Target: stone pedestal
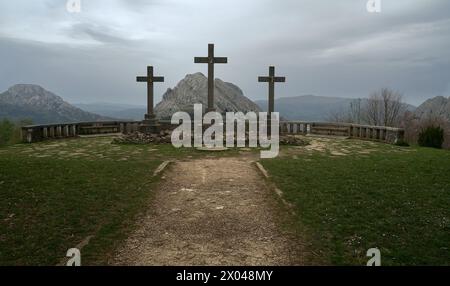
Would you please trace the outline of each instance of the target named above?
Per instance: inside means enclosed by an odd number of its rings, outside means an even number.
[[[160,126],[157,119],[156,119],[155,115],[151,115],[147,114],[146,113],[145,118],[139,126],[139,132],[147,134],[158,134],[160,131]]]

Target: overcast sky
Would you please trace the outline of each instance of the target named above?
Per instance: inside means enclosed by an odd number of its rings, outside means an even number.
[[[146,104],[146,84],[134,82],[136,75],[145,75],[147,65],[153,65],[157,75],[164,75],[167,81],[156,85],[156,101],[160,100],[165,90],[172,87],[188,73],[208,71],[206,65],[193,63],[194,56],[206,56],[208,43],[216,43],[216,56],[228,56],[228,65],[216,65],[216,77],[240,86],[250,99],[266,99],[267,85],[257,82],[257,76],[268,74],[268,65],[275,65],[277,74],[287,76],[287,82],[276,86],[276,97],[284,97],[308,94],[344,97],[366,97],[372,91],[385,86],[403,92],[405,101],[417,104],[430,97],[438,95],[450,96],[450,0],[381,0],[381,13],[368,13],[366,7],[367,0],[170,0],[81,0],[82,8],[81,13],[68,13],[65,0],[0,0],[0,91],[16,83],[36,83],[73,103],[104,102]]]

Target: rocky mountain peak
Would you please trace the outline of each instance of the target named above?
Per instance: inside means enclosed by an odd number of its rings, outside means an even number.
[[[0,94],[0,118],[8,118],[13,120],[30,119],[36,124],[47,123],[55,123],[85,121],[93,121],[102,120],[107,118],[84,111],[71,105],[58,96],[38,85],[30,84],[18,84],[11,87],[5,92]]]
[[[162,100],[155,108],[155,112],[159,118],[170,118],[173,113],[180,111],[192,112],[194,104],[199,103],[203,104],[204,109],[207,107],[207,77],[203,74],[201,72],[186,75],[174,88],[169,88],[165,93]],[[234,84],[225,82],[217,78],[215,81],[215,104],[218,112],[224,112],[231,111],[235,112],[240,111],[245,112],[252,111],[259,112],[260,108],[256,104],[246,97],[243,94],[242,90]]]
[[[40,94],[42,94],[46,92],[46,90],[42,87],[38,85],[32,84],[18,84],[11,86],[8,90],[9,93],[15,95],[34,94],[42,93]]]
[[[60,97],[46,90],[42,87],[38,85],[30,84],[18,84],[11,87],[3,94],[2,99],[8,103],[11,104],[29,106],[38,107],[38,108],[50,110],[56,107],[66,107],[71,105],[66,102]]]
[[[441,96],[436,96],[436,97],[428,99],[417,108],[414,113],[414,117],[418,119],[426,119],[440,117],[450,121],[450,97],[448,98]]]

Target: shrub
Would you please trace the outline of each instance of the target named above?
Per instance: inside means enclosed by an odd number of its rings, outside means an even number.
[[[13,144],[17,143],[21,141],[21,128],[22,126],[31,125],[33,121],[26,119],[25,119],[15,123],[7,119],[3,119],[0,123],[0,146],[3,145]]]
[[[14,134],[14,127],[15,129],[14,123],[6,119],[3,119],[0,123],[0,145],[4,145],[8,144],[11,140]]]
[[[444,131],[440,126],[434,127],[436,126],[430,126],[422,130],[419,135],[418,144],[421,146],[425,147],[442,148],[442,146],[444,139]]]

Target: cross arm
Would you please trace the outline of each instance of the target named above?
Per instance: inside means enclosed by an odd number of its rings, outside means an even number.
[[[164,77],[160,76],[157,76],[153,77],[153,82],[164,82]]]
[[[286,78],[284,77],[274,77],[274,82],[285,82],[286,80]]]
[[[136,79],[137,82],[146,82],[148,81],[148,77],[142,76],[137,76]]]
[[[222,64],[226,64],[227,62],[227,57],[214,57],[214,63]]]
[[[194,63],[209,63],[209,59],[206,57],[195,57],[194,59]]]
[[[270,82],[271,78],[269,77],[265,77],[261,76],[259,77],[258,78],[258,82]]]

